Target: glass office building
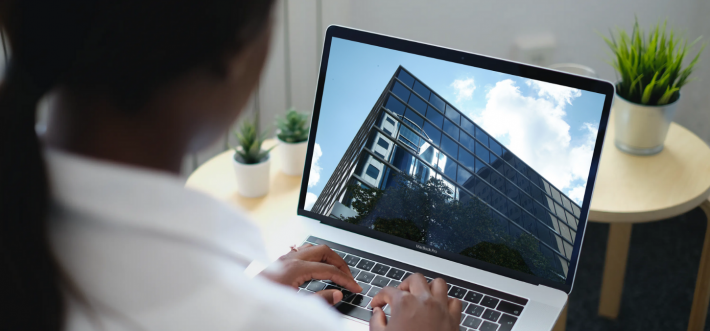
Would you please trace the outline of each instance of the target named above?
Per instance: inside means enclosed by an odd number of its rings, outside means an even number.
[[[467,117],[400,65],[379,98],[310,211],[340,219],[357,215],[347,190],[354,184],[364,188],[388,189],[394,183],[393,175],[402,173],[412,176],[423,183],[432,178],[438,179],[449,187],[450,198],[462,201],[478,198],[488,207],[488,213],[501,224],[510,237],[516,238],[523,234],[531,234],[537,241],[537,249],[553,266],[560,278],[566,278],[581,208]]]

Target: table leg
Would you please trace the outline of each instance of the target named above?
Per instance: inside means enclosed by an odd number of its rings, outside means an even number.
[[[700,206],[705,213],[708,221],[699,267],[689,321],[688,331],[700,331],[704,329],[710,300],[710,202],[706,200]]]
[[[567,305],[566,305],[558,318],[557,322],[555,324],[552,329],[552,331],[565,331],[566,327],[567,315],[569,300],[568,301]]]
[[[632,227],[632,223],[611,223],[610,225],[602,283],[598,315],[615,320],[618,317],[623,289],[623,285],[625,274]]]

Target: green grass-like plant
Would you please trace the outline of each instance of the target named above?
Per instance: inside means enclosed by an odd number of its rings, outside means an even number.
[[[235,153],[235,160],[244,164],[256,164],[262,162],[266,158],[273,147],[267,150],[262,150],[262,144],[266,136],[265,132],[258,133],[256,118],[252,119],[247,119],[243,120],[238,129],[233,132],[238,142],[238,146],[234,147]]]
[[[656,24],[647,37],[639,26],[637,18],[630,35],[618,28],[616,36],[612,33],[611,39],[602,36],[613,52],[614,60],[611,64],[620,75],[621,79],[617,86],[617,93],[626,100],[643,105],[664,105],[676,101],[680,95],[680,89],[692,80],[688,80],[705,46],[704,44],[698,53],[686,67],[682,69],[682,62],[688,53],[702,37],[690,43],[684,38],[677,37],[673,30],[667,31],[665,22]]]
[[[291,143],[297,143],[305,141],[308,139],[309,129],[308,118],[308,114],[297,112],[293,107],[286,112],[285,116],[277,119],[277,126],[280,131],[277,137],[284,142]]]

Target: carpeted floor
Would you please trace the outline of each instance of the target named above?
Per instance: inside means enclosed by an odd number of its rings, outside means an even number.
[[[620,314],[618,320],[612,321],[597,316],[599,293],[609,227],[608,224],[590,223],[587,229],[581,256],[579,270],[569,304],[567,330],[574,331],[578,330],[591,331],[642,330],[646,331],[659,330],[686,330],[695,283],[700,255],[707,223],[704,213],[697,208],[683,215],[663,221],[634,225],[632,235]],[[710,331],[710,322],[704,329]]]

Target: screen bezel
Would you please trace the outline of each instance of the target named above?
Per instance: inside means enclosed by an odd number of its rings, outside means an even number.
[[[571,293],[587,223],[590,203],[595,182],[615,88],[610,82],[561,72],[529,65],[432,45],[378,34],[339,26],[331,25],[326,31],[315,97],[305,165],[302,180],[297,213],[302,216],[313,218],[331,226],[452,261],[536,285],[543,285]],[[465,65],[555,84],[562,85],[601,94],[605,97],[583,203],[581,209],[575,242],[568,272],[568,276],[565,283],[560,283],[541,277],[524,273],[457,254],[452,252],[437,250],[424,250],[416,247],[421,245],[405,239],[324,216],[304,209],[310,171],[317,131],[317,126],[324,87],[332,39],[333,37],[370,45]]]

